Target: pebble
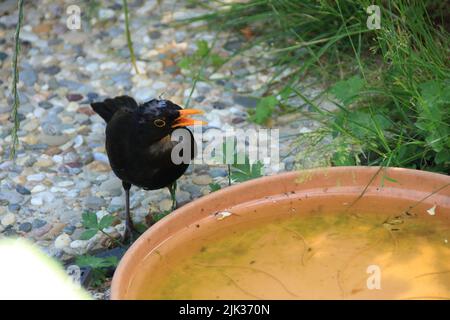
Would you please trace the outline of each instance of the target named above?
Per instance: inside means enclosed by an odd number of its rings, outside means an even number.
[[[1,221],[1,225],[5,227],[12,225],[14,225],[16,221],[16,215],[12,213],[8,213],[2,217],[0,223]]]
[[[212,180],[211,176],[207,175],[194,175],[192,179],[192,181],[194,184],[201,185],[209,185],[212,181]]]
[[[72,235],[76,229],[76,228],[77,227],[73,226],[69,225],[71,226],[65,226],[63,230],[63,232],[69,235]]]
[[[75,101],[79,101],[83,99],[83,96],[81,94],[71,93],[66,95],[67,100],[71,102]]]
[[[34,229],[38,229],[46,225],[48,223],[44,220],[40,219],[34,219],[32,222],[32,226]]]
[[[21,223],[19,227],[19,231],[26,233],[30,232],[32,229],[32,224],[29,222],[23,222],[25,223]]]
[[[259,99],[252,97],[236,95],[237,96],[233,96],[233,99],[234,103],[238,104],[247,108],[255,108],[259,100]]]
[[[37,80],[37,76],[36,72],[32,69],[25,69],[19,72],[19,80],[23,82],[25,85],[30,87],[34,85],[35,84]]]
[[[170,199],[163,199],[159,204],[159,209],[163,212],[167,211],[171,211],[172,207],[172,200]]]
[[[98,189],[102,191],[113,196],[120,196],[122,193],[122,184],[121,180],[115,177],[112,177],[102,183]]]
[[[221,177],[226,177],[228,175],[228,171],[226,169],[218,168],[213,168],[209,170],[209,174],[210,174],[212,178]]]
[[[17,185],[15,189],[17,192],[23,195],[30,195],[31,193],[31,191],[25,187],[21,185]]]
[[[39,193],[44,191],[47,190],[47,187],[41,184],[39,184],[35,186],[31,189],[31,193]]]
[[[9,204],[8,207],[8,211],[12,213],[16,213],[19,212],[19,211],[21,207],[19,204]]]
[[[59,249],[63,249],[70,246],[72,240],[68,234],[64,233],[63,233],[57,237],[54,242],[54,244],[55,248]]]
[[[36,173],[38,174],[34,174],[27,176],[27,181],[29,181],[40,182],[44,180],[46,176],[44,175],[46,174],[40,173]]]
[[[101,198],[94,196],[89,196],[84,200],[84,204],[87,208],[95,210],[96,209],[100,209],[101,207],[106,205],[106,201],[102,198]]]

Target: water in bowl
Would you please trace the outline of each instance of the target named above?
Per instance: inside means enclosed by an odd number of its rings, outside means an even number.
[[[132,299],[425,299],[429,298],[450,299],[450,227],[447,222],[433,217],[418,217],[407,214],[397,216],[380,212],[361,213],[337,212],[333,213],[326,209],[312,210],[304,214],[298,214],[282,206],[278,209],[288,211],[258,219],[243,219],[243,223],[238,222],[247,212],[242,212],[220,221],[212,217],[177,233],[148,254],[131,281],[127,296]],[[235,223],[224,223],[228,219],[234,219]]]

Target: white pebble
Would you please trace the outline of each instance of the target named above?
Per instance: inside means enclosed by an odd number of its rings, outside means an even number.
[[[39,182],[44,180],[45,178],[45,174],[41,173],[36,173],[38,174],[34,174],[27,176],[27,181],[32,181]]]
[[[71,240],[70,236],[65,233],[60,234],[55,240],[54,244],[55,248],[60,249],[62,249],[68,247],[71,243],[72,240]]]
[[[57,184],[58,187],[64,187],[62,188],[73,186],[74,184],[74,182],[69,180],[64,180],[66,181],[62,181],[58,183]]]
[[[37,206],[42,206],[43,204],[43,198],[41,197],[32,197],[30,201],[32,205]]]
[[[46,190],[47,188],[43,185],[39,184],[35,186],[31,189],[31,193],[38,193]]]
[[[16,218],[14,214],[12,213],[7,213],[1,220],[1,224],[5,227],[12,225],[16,222]]]

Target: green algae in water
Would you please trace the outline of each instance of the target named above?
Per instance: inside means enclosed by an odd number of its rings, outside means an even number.
[[[254,222],[250,225],[241,225],[226,233],[198,230],[198,235],[184,244],[175,246],[169,250],[159,248],[158,265],[144,262],[131,287],[132,298],[145,299],[368,299],[450,298],[450,247],[446,240],[450,238],[450,228],[437,220],[432,221],[408,217],[391,218],[375,214],[360,215],[315,213],[310,215],[294,215],[289,218],[279,219],[269,222]],[[367,286],[367,280],[371,275],[367,273],[368,266],[378,266],[381,273],[381,289],[370,290]]]

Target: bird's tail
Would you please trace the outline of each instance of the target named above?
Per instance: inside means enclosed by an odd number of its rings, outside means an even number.
[[[91,106],[95,112],[103,118],[108,123],[116,111],[123,108],[129,109],[131,111],[138,107],[136,101],[132,98],[128,96],[124,95],[125,96],[119,96],[111,99],[107,99],[102,102],[91,103]]]

